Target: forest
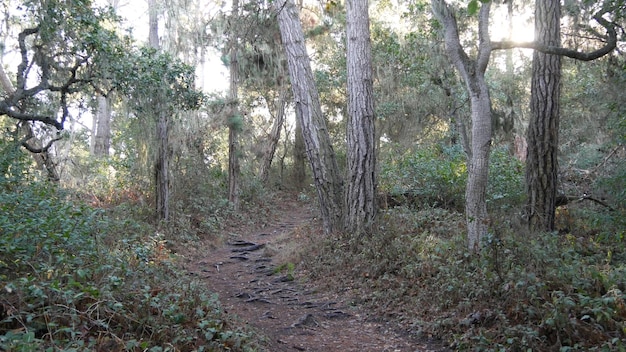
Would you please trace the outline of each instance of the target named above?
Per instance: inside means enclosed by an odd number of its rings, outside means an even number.
[[[3,0],[0,15],[0,351],[626,351],[626,55],[626,1],[613,0]]]

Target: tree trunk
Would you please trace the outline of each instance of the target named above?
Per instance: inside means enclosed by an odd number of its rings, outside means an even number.
[[[170,190],[169,167],[169,130],[168,113],[159,101],[167,98],[162,96],[153,96],[153,102],[152,111],[154,115],[153,117],[157,119],[157,129],[156,133],[157,141],[157,153],[155,167],[156,201],[157,221],[169,222],[169,206]],[[157,50],[160,48],[158,36],[158,16],[156,0],[148,0],[149,12],[149,46]]]
[[[271,131],[269,136],[267,145],[264,152],[260,170],[260,178],[262,183],[266,184],[269,178],[269,173],[276,149],[280,138],[280,134],[284,120],[286,101],[286,89],[281,86],[278,101],[274,104],[275,108],[275,115]]]
[[[157,158],[155,169],[157,205],[157,217],[159,221],[169,222],[169,201],[170,195],[169,182],[169,155],[168,151],[169,143],[169,133],[167,113],[161,108],[158,113],[157,130],[158,149]]]
[[[471,113],[471,138],[468,159],[468,179],[466,189],[466,203],[465,207],[468,236],[468,247],[470,251],[479,252],[481,239],[488,232],[489,220],[486,204],[486,191],[488,180],[489,156],[492,136],[491,105],[488,88],[484,77],[491,53],[491,47],[488,31],[490,3],[482,3],[479,15],[479,45],[476,59],[470,59],[461,45],[456,19],[452,11],[444,0],[432,0],[433,11],[443,25],[446,50],[447,54],[463,78],[470,97]]]
[[[347,170],[344,211],[344,230],[350,233],[359,235],[370,230],[376,214],[375,196],[376,192],[375,175],[375,139],[372,65],[368,7],[368,0],[347,0],[347,82],[348,104],[348,119],[346,136],[347,140]]]
[[[559,102],[560,96],[561,56],[534,51],[533,57],[531,91],[531,120],[529,124],[527,138],[528,146],[526,164],[527,214],[529,228],[533,231],[553,231],[555,227],[555,214],[557,190],[558,155],[558,133],[560,106]],[[535,40],[545,45],[560,47],[560,22],[561,12],[559,0],[537,0],[535,4]]]
[[[158,15],[157,0],[148,0],[149,25],[149,36],[148,40],[149,42],[149,46],[153,48],[158,50],[160,47],[159,43],[158,30]]]
[[[341,177],[334,152],[321,108],[318,92],[316,88],[308,54],[306,50],[304,34],[297,9],[292,0],[277,0],[273,3],[277,14],[282,41],[285,48],[295,104],[296,116],[300,120],[306,151],[312,171],[319,201],[321,216],[326,234],[342,228],[342,220],[343,186]]]
[[[466,203],[465,208],[468,231],[468,246],[471,251],[478,252],[481,240],[488,230],[489,220],[486,205],[486,193],[488,180],[489,160],[492,130],[491,119],[491,109],[488,88],[483,76],[471,78],[468,88],[472,87],[470,91],[471,115],[472,126],[471,131],[471,152],[468,164],[468,177],[466,189]]]
[[[229,55],[230,61],[230,89],[229,93],[230,107],[230,114],[228,126],[229,130],[229,189],[228,198],[235,211],[239,211],[239,177],[240,173],[239,156],[239,145],[238,136],[242,121],[238,106],[238,71],[237,44],[238,38],[237,31],[234,25],[231,26],[230,51]],[[232,10],[231,23],[236,25],[239,11],[239,0],[233,0],[232,5]]]
[[[96,157],[105,157],[109,156],[111,137],[111,133],[110,126],[111,118],[110,101],[109,97],[102,96],[98,95],[97,100],[98,106],[96,114],[94,114],[94,127],[92,133],[93,155]]]
[[[509,146],[509,151],[511,155],[514,155],[515,145],[515,121],[517,117],[515,109],[515,102],[517,101],[515,91],[515,84],[507,84],[504,88],[504,94],[506,97],[506,101],[504,105],[504,117],[502,125],[502,129],[504,133],[504,140]],[[513,5],[513,1],[509,1],[507,5],[507,18],[508,22],[507,35],[507,40],[513,41],[513,19],[515,14]],[[512,50],[508,50],[505,54],[505,67],[507,78],[512,80],[515,76]]]

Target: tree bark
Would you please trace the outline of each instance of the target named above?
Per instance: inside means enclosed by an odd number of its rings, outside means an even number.
[[[158,113],[157,130],[157,139],[158,143],[157,160],[155,167],[157,209],[157,218],[159,221],[168,222],[170,210],[169,207],[170,192],[169,165],[169,133],[167,112],[163,109],[159,109]]]
[[[368,8],[368,0],[347,0],[347,82],[348,104],[348,119],[346,136],[347,140],[347,162],[344,211],[344,228],[346,232],[359,235],[370,230],[375,217],[376,211],[375,197],[376,193],[375,172],[375,139],[372,64]]]
[[[96,157],[105,157],[109,156],[111,137],[111,132],[110,128],[111,116],[110,101],[109,97],[99,95],[97,98],[98,107],[96,113],[94,116],[94,125],[92,133],[93,155]]]
[[[460,42],[457,22],[453,12],[444,0],[432,0],[433,11],[443,26],[446,49],[447,54],[463,79],[470,97],[471,113],[471,138],[468,159],[468,179],[466,189],[466,203],[465,208],[468,233],[468,247],[470,251],[479,252],[481,239],[488,232],[489,220],[486,205],[486,191],[488,180],[489,159],[492,131],[491,105],[488,88],[485,79],[485,73],[491,53],[491,46],[488,32],[490,3],[482,3],[479,15],[479,45],[476,59],[470,59]]]
[[[148,39],[150,47],[158,50],[160,47],[159,43],[158,28],[158,15],[157,0],[148,0],[149,24],[149,37]]]
[[[295,105],[296,115],[300,122],[307,155],[310,163],[318,196],[321,214],[325,232],[329,233],[342,228],[342,214],[343,192],[342,180],[324,117],[322,113],[318,92],[316,88],[308,54],[306,50],[304,34],[297,9],[292,0],[277,0],[273,3],[277,16],[282,40],[286,53]]]
[[[229,185],[228,198],[235,211],[239,211],[239,177],[240,173],[239,156],[239,130],[241,126],[241,117],[238,106],[238,85],[239,81],[238,72],[239,71],[237,54],[238,46],[237,47],[238,35],[234,25],[231,26],[229,55],[230,61],[230,88],[229,92],[230,108],[230,114],[228,126],[229,130],[229,174]],[[231,24],[236,24],[239,11],[239,0],[232,0],[232,7]]]
[[[560,93],[561,55],[583,61],[595,60],[613,51],[617,45],[617,24],[608,20],[603,15],[614,14],[619,9],[605,3],[592,18],[607,31],[605,36],[597,38],[605,44],[589,53],[561,47],[560,28],[561,5],[559,0],[535,1],[535,41],[522,43],[509,41],[497,42],[492,43],[492,49],[534,48],[531,89],[531,119],[527,133],[526,176],[527,205],[526,214],[530,231],[554,231],[558,178],[558,140],[560,112]],[[515,144],[523,150],[525,145],[524,140],[518,139]]]
[[[561,56],[534,51],[533,57],[531,91],[531,119],[528,130],[527,139],[528,144],[526,168],[527,208],[528,227],[533,231],[553,231],[555,227],[555,215],[557,191],[558,158],[558,132],[560,108],[560,101]],[[561,13],[559,0],[536,0],[535,7],[535,39],[541,45],[560,47],[560,21]]]
[[[262,183],[266,184],[269,178],[269,173],[274,156],[280,137],[280,133],[284,121],[286,102],[286,89],[281,86],[278,101],[274,104],[275,110],[274,119],[268,140],[268,143],[264,152],[260,170],[260,178]]]
[[[154,115],[153,117],[157,119],[157,129],[156,133],[157,141],[157,153],[155,165],[156,203],[157,221],[168,222],[169,218],[170,181],[169,176],[169,124],[168,113],[159,101],[166,99],[166,97],[162,96],[152,96],[153,102],[152,111]],[[149,46],[159,51],[158,26],[158,13],[156,0],[148,0],[149,12]]]

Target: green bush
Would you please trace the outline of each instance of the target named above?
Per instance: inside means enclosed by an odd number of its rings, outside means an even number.
[[[399,203],[434,206],[463,211],[467,178],[466,157],[461,147],[457,145],[453,146],[434,145],[429,147],[421,148],[414,152],[382,159],[380,178],[380,189],[391,196],[399,198]],[[492,151],[490,160],[489,181],[487,201],[491,209],[500,209],[519,205],[523,198],[523,168],[521,163],[509,154],[505,148],[497,148]]]
[[[436,145],[388,158],[381,158],[380,189],[394,197],[406,198],[400,200],[400,203],[410,203],[418,205],[427,205],[451,208],[462,209],[464,202],[464,192],[467,172],[464,154],[459,146],[447,147]]]
[[[254,347],[250,335],[229,324],[214,295],[205,295],[206,288],[189,279],[174,267],[171,254],[164,245],[163,236],[152,232],[151,227],[128,219],[117,220],[106,213],[72,201],[53,184],[42,182],[23,182],[24,172],[10,160],[2,159],[3,172],[0,176],[0,303],[0,350],[23,351],[57,350],[76,351],[104,350],[153,351],[197,351],[248,350]]]
[[[326,281],[343,282],[343,288],[352,292],[354,301],[363,304],[380,313],[389,315],[420,337],[436,336],[451,344],[455,350],[490,351],[625,351],[626,345],[626,239],[616,236],[603,238],[564,236],[551,234],[530,236],[507,229],[496,229],[484,240],[481,255],[467,253],[462,214],[438,208],[419,210],[397,207],[380,214],[376,229],[371,235],[355,238],[338,235],[315,241],[306,249],[303,264],[307,272]]]

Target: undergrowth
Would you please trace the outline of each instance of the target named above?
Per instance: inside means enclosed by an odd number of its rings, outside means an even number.
[[[412,201],[403,206],[391,207],[381,212],[371,234],[359,236],[336,234],[321,238],[311,237],[296,257],[301,259],[299,270],[322,284],[342,282],[341,287],[327,287],[349,292],[356,304],[361,304],[398,322],[411,333],[421,337],[435,337],[447,342],[455,350],[492,351],[626,351],[626,210],[623,205],[623,167],[617,167],[615,173],[607,173],[598,185],[606,188],[605,192],[614,196],[606,201],[616,205],[611,209],[588,202],[577,202],[557,209],[557,223],[562,231],[531,235],[520,223],[520,209],[523,203],[523,167],[502,150],[494,150],[491,161],[488,199],[493,222],[479,255],[468,253],[463,213],[455,205],[463,201],[464,165],[458,150],[436,146],[420,152],[386,160],[381,173],[381,190],[398,195],[411,195]]]
[[[626,351],[626,253],[623,236],[611,238],[562,236],[553,234],[529,236],[508,229],[494,232],[484,241],[481,256],[468,254],[462,227],[462,214],[436,208],[416,211],[401,207],[385,212],[379,221],[379,228],[373,234],[357,239],[338,235],[315,241],[307,249],[302,266],[315,278],[344,283],[342,289],[350,290],[356,302],[395,319],[417,336],[442,338],[457,350],[494,351]]]
[[[4,146],[0,167],[0,280],[0,350],[17,351],[240,351],[256,349],[252,334],[234,325],[221,309],[216,296],[175,268],[173,254],[168,250],[162,234],[155,233],[152,226],[126,218],[109,216],[114,210],[99,210],[72,200],[70,196],[57,189],[57,185],[38,180],[28,172],[28,164],[13,146]]]
[[[437,144],[401,154],[394,154],[382,159],[379,190],[386,194],[397,204],[430,207],[435,206],[459,211],[463,211],[465,199],[465,185],[467,181],[466,157],[460,145],[449,146]],[[489,176],[490,180],[487,191],[487,202],[490,209],[509,209],[520,204],[522,200],[523,184],[522,164],[516,159],[511,157],[507,149],[499,147],[491,151]]]

